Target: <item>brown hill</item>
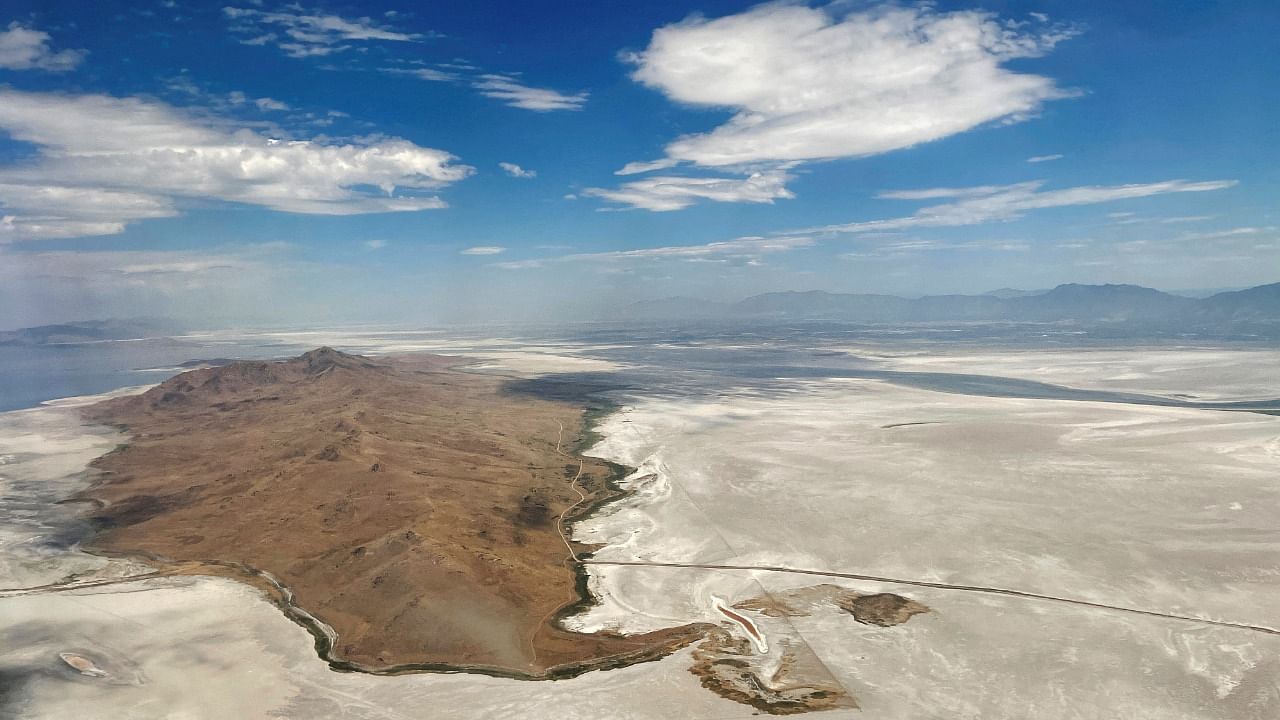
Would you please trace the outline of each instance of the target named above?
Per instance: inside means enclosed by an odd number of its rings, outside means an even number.
[[[104,552],[146,555],[174,567],[221,573],[229,565],[266,571],[294,592],[296,605],[334,628],[339,638],[325,653],[345,667],[380,670],[432,664],[547,677],[654,657],[696,638],[695,627],[636,637],[573,634],[559,629],[552,619],[581,598],[558,522],[563,512],[570,520],[615,493],[606,484],[613,469],[599,460],[568,455],[582,434],[584,406],[511,392],[502,378],[449,370],[451,359],[427,356],[375,361],[322,347],[285,362],[245,362],[183,373],[140,395],[107,401],[85,410],[91,420],[127,426],[132,443],[96,461],[101,477],[84,495],[104,504],[94,515],[101,529],[93,544]],[[575,486],[588,495],[581,503]]]

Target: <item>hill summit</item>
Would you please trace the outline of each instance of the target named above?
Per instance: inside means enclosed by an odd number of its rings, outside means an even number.
[[[142,401],[158,405],[170,405],[198,401],[215,401],[244,393],[265,392],[276,385],[311,381],[333,374],[390,372],[391,366],[361,356],[342,352],[329,347],[321,347],[296,357],[281,361],[237,361],[218,366],[192,370],[175,376],[140,396]],[[252,398],[239,398],[242,402]]]

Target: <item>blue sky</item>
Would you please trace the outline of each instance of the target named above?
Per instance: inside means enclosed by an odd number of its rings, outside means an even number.
[[[1280,8],[1271,2],[738,3],[734,2],[540,3],[15,2],[9,1],[0,22],[0,326],[115,315],[173,315],[211,323],[523,320],[595,315],[631,301],[680,294],[724,300],[784,288],[912,294],[1048,287],[1061,282],[1130,282],[1170,289],[1234,288],[1280,280],[1280,222],[1276,216]]]

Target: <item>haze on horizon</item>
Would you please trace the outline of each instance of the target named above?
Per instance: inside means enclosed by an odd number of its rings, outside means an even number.
[[[104,317],[167,316],[204,324],[549,320],[598,316],[600,309],[679,294],[727,302],[768,291],[811,290],[919,295],[1047,288],[1063,283],[1131,283],[1168,290],[1240,288],[1280,281],[1280,224],[1273,209],[1280,172],[1277,129],[1280,5],[1259,0],[1180,6],[1102,2],[776,3],[724,2],[610,4],[342,2],[129,3],[15,0],[0,15],[0,328]]]

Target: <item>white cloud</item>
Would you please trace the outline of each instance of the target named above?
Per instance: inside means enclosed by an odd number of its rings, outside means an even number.
[[[1050,154],[1048,155],[1034,156],[1026,159],[1026,163],[1040,163],[1054,161],[1061,159],[1066,156],[1062,154]]]
[[[0,242],[32,238],[66,238],[93,235],[116,234],[122,232],[126,223],[138,220],[173,216],[178,213],[168,199],[143,193],[68,186],[0,183]]]
[[[562,261],[564,258],[553,258],[551,259],[531,259],[516,261],[508,261],[492,263],[492,267],[510,270],[517,270],[524,269],[539,268],[549,263]]]
[[[122,286],[127,285],[174,289],[201,283],[213,282],[249,271],[265,270],[268,266],[278,264],[278,256],[285,245],[269,243],[232,248],[217,248],[207,251],[173,251],[163,250],[10,252],[0,247],[0,277],[25,281],[72,281],[77,284]]]
[[[865,221],[797,230],[797,234],[820,233],[861,233],[922,227],[952,227],[1018,219],[1031,210],[1102,203],[1174,193],[1201,192],[1225,189],[1238,184],[1233,180],[1194,182],[1179,179],[1153,183],[1106,186],[1080,186],[1055,190],[1041,191],[1042,181],[1002,186],[985,186],[969,188],[940,188],[880,193],[881,198],[912,200],[944,198],[958,198],[953,202],[925,207],[909,216],[881,220]]]
[[[776,199],[788,199],[795,196],[784,186],[791,176],[782,168],[754,173],[745,178],[658,176],[626,183],[617,189],[587,188],[582,194],[657,212],[680,210],[702,200],[725,202],[771,203]]]
[[[464,249],[459,253],[465,255],[496,255],[505,252],[506,248],[498,246],[477,246]]]
[[[1191,242],[1207,240],[1215,240],[1234,239],[1242,237],[1251,237],[1263,234],[1274,234],[1278,229],[1274,226],[1257,227],[1252,226],[1223,229],[1196,233],[1185,234],[1175,239],[1181,242]]]
[[[932,252],[945,251],[1007,252],[1024,252],[1031,249],[1031,245],[1024,241],[1012,240],[977,240],[957,241],[917,238],[876,242],[863,249],[852,252],[844,253],[840,256],[847,259],[895,259]]]
[[[758,260],[762,254],[788,251],[813,245],[817,236],[836,234],[857,234],[864,240],[877,235],[892,238],[896,231],[912,228],[953,227],[1014,220],[1033,210],[1108,202],[1173,193],[1206,192],[1230,188],[1237,184],[1234,180],[1194,182],[1182,180],[1171,180],[1155,183],[1106,186],[1080,186],[1056,190],[1040,191],[1041,182],[962,188],[934,188],[880,193],[877,197],[898,200],[927,200],[955,198],[955,202],[927,206],[908,216],[787,231],[768,237],[751,237],[691,246],[674,246],[596,253],[580,253],[555,257],[495,263],[495,267],[507,269],[526,269],[567,262],[668,258],[682,258],[689,261],[732,260]],[[909,238],[887,240],[881,249],[872,249],[848,255],[852,257],[871,257],[945,249],[1020,252],[1030,248],[1026,242],[1011,240],[988,240],[953,242],[932,239]],[[1207,238],[1251,236],[1272,228],[1239,228],[1201,236]]]
[[[9,24],[7,30],[0,31],[0,69],[19,70],[37,69],[53,72],[63,72],[71,70],[78,66],[87,54],[86,50],[69,50],[53,51],[49,44],[50,37],[48,33],[25,26],[16,21]]]
[[[905,7],[890,5],[859,12],[843,12],[844,2],[817,9],[793,3],[768,3],[735,15],[710,20],[697,15],[655,31],[647,48],[626,58],[636,66],[632,78],[682,104],[731,110],[730,120],[709,131],[682,136],[667,144],[664,158],[627,163],[617,174],[630,175],[687,165],[754,173],[734,190],[727,180],[656,178],[654,183],[628,183],[615,190],[594,190],[594,195],[654,210],[677,210],[703,199],[730,202],[767,202],[792,195],[781,185],[760,187],[761,178],[772,181],[799,162],[876,155],[943,138],[995,122],[1013,122],[1033,116],[1046,101],[1073,96],[1046,77],[1008,70],[1007,61],[1043,55],[1077,31],[1041,20],[1034,22],[1002,21],[986,11],[938,12],[927,6]],[[710,183],[727,191],[710,194],[697,191]]]
[[[446,69],[390,67],[380,68],[383,73],[413,76],[430,82],[467,83],[482,96],[499,100],[512,107],[542,112],[565,110],[580,110],[590,95],[586,92],[567,94],[551,89],[528,86],[515,74],[486,73],[469,64],[443,63],[436,66]]]
[[[275,312],[290,301],[280,294],[283,286],[308,269],[290,257],[288,244],[282,243],[217,247],[205,250],[51,251],[34,252],[0,244],[0,322],[27,325],[77,318],[123,316],[139,314],[201,316],[225,312],[244,316],[269,307]]]
[[[762,255],[788,251],[810,246],[813,242],[812,238],[795,236],[783,237],[759,237],[753,236],[698,245],[672,246],[592,253],[580,253],[550,258],[494,263],[495,267],[506,269],[523,269],[541,267],[548,264],[570,262],[607,262],[641,260],[674,259],[695,262],[718,260],[758,261]]]
[[[254,103],[260,111],[284,111],[290,109],[286,103],[267,97],[257,98]]]
[[[616,171],[615,174],[623,176],[627,175],[640,174],[672,167],[678,164],[674,159],[667,158],[651,161],[635,161],[627,163],[624,167]]]
[[[290,106],[282,101],[267,97],[254,98],[239,90],[234,90],[224,93],[213,91],[195,82],[185,70],[181,74],[165,79],[163,83],[165,90],[182,97],[183,101],[193,105],[197,105],[209,112],[238,112],[248,105],[252,105],[262,112],[291,110]]]
[[[382,239],[372,239],[363,242],[362,245],[369,250],[378,250],[386,247],[388,243]]]
[[[1035,114],[1046,101],[1071,96],[1046,77],[1006,69],[1005,61],[1043,55],[1076,31],[1058,25],[1004,22],[982,11],[936,12],[927,7],[886,7],[838,16],[836,5],[821,9],[776,2],[715,20],[695,16],[655,31],[648,48],[629,57],[636,67],[631,77],[681,103],[734,110],[731,120],[709,132],[683,136],[666,146],[667,159],[706,167],[875,155],[950,136],[987,123],[1021,119]]]
[[[414,76],[420,79],[433,82],[452,82],[457,80],[461,77],[456,73],[439,70],[431,68],[383,68],[381,72]]]
[[[1107,217],[1112,219],[1111,225],[1175,224],[1194,223],[1206,221],[1213,219],[1217,216],[1211,215],[1179,216],[1163,217],[1149,217],[1139,216],[1131,212],[1125,213],[1109,213]]]
[[[363,17],[349,20],[339,16],[307,12],[295,3],[280,11],[271,12],[250,8],[224,7],[223,14],[233,22],[232,31],[242,36],[241,43],[248,45],[275,45],[291,57],[300,58],[328,55],[350,49],[349,42],[387,41],[398,42],[415,42],[423,39],[425,35],[399,32],[375,23],[371,18]]]
[[[503,162],[499,162],[498,165],[507,175],[517,178],[533,178],[537,176],[537,172],[533,170],[527,170],[515,163]]]
[[[568,95],[551,89],[530,87],[510,75],[490,74],[482,74],[473,83],[473,87],[486,97],[497,99],[512,107],[542,112],[562,110],[580,110],[588,98],[588,93],[584,92]]]
[[[438,197],[423,194],[467,177],[473,168],[455,163],[452,154],[397,139],[341,144],[276,140],[249,130],[229,130],[223,121],[201,119],[162,103],[134,98],[25,92],[0,89],[0,126],[12,139],[37,146],[37,157],[0,169],[0,236],[10,240],[118,233],[127,222],[174,214],[174,198],[203,198],[245,203],[288,212],[337,215],[432,209],[446,206]]]
[[[957,198],[987,196],[1008,190],[1011,186],[989,185],[963,188],[944,187],[910,190],[882,191],[875,196],[880,199],[911,200],[927,200]]]

